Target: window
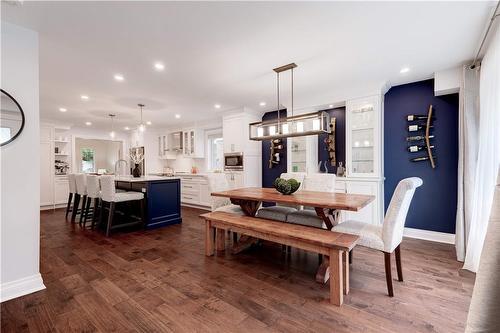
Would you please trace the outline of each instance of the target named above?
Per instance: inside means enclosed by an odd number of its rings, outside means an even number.
[[[11,139],[11,128],[7,127],[0,127],[0,142],[5,142]]]
[[[210,134],[207,136],[208,146],[208,168],[210,171],[219,170],[223,170],[223,143],[222,132]]]
[[[95,172],[95,152],[93,149],[87,148],[82,148],[81,151],[81,171],[84,173],[90,173]]]

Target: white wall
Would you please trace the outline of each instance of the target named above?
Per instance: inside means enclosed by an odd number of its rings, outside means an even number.
[[[75,140],[75,154],[76,168],[80,173],[82,169],[82,161],[80,155],[81,149],[86,148],[94,149],[94,171],[96,172],[100,169],[106,169],[108,173],[113,172],[115,167],[115,163],[123,156],[122,147],[122,143],[123,142],[99,139],[84,139],[76,137]]]
[[[39,149],[39,93],[38,60],[38,36],[36,32],[2,22],[1,27],[1,87],[12,95],[19,103],[24,111],[26,119],[24,130],[16,140],[9,144],[0,148],[1,159],[0,184],[1,189],[0,224],[1,253],[0,276],[1,301],[3,301],[46,288],[39,273],[40,232],[39,204],[40,200]]]

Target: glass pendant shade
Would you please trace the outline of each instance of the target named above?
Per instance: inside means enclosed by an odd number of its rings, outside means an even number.
[[[249,126],[249,139],[257,141],[270,140],[278,138],[293,137],[300,136],[315,135],[329,132],[330,115],[323,111],[316,112],[278,119],[260,122],[250,123]]]

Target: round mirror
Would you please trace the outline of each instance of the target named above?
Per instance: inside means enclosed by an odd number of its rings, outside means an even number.
[[[1,93],[0,106],[0,146],[5,145],[13,141],[22,131],[24,126],[25,120],[24,114],[22,109],[18,102],[9,94],[2,89],[0,89]]]

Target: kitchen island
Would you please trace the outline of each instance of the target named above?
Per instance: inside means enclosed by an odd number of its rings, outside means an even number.
[[[151,229],[173,224],[177,224],[182,222],[180,203],[181,194],[180,177],[148,176],[135,178],[130,176],[115,177],[116,188],[128,191],[135,191],[144,193],[145,197],[145,229]]]

